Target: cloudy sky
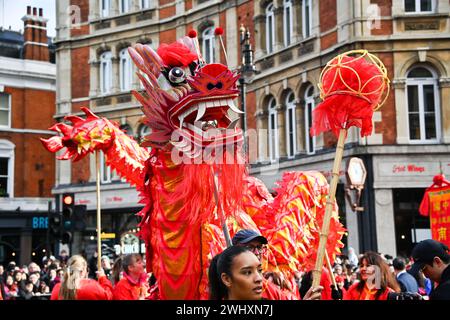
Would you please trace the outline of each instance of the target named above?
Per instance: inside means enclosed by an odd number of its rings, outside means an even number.
[[[47,31],[48,35],[52,37],[56,36],[55,26],[56,22],[55,11],[55,6],[56,0],[0,0],[0,25],[7,29],[11,26],[11,29],[16,31],[23,30],[24,27],[23,22],[21,19],[26,13],[27,6],[30,6],[39,8],[43,8],[43,16],[49,20],[47,24]]]

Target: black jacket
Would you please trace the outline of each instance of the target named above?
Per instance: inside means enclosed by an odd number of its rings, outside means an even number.
[[[438,286],[431,292],[430,296],[430,300],[450,300],[450,264],[443,272],[441,276],[441,280]]]

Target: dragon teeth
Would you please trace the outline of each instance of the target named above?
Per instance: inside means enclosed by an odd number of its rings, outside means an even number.
[[[227,129],[235,129],[239,121],[239,118],[238,118],[234,120],[228,125]]]
[[[229,108],[236,113],[241,114],[245,113],[237,108],[232,100],[230,100],[228,104]]]
[[[198,106],[196,119],[194,120],[196,121],[200,120],[202,118],[206,111],[207,105],[206,103],[200,103],[196,106]]]

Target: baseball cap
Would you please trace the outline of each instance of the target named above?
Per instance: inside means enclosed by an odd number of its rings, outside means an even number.
[[[250,242],[254,240],[260,241],[263,244],[267,244],[268,242],[266,238],[257,232],[253,230],[249,229],[242,229],[237,232],[234,236],[232,240],[232,244],[234,245],[241,244],[245,244]]]
[[[431,264],[434,258],[434,257],[438,257],[442,259],[449,256],[449,248],[444,244],[432,239],[428,239],[420,242],[415,246],[412,252],[412,258],[414,259],[414,263],[410,269],[410,273],[415,274],[424,267],[425,264]]]

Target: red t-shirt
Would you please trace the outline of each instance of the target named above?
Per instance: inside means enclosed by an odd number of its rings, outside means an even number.
[[[148,286],[146,286],[146,283],[132,283],[127,277],[123,277],[116,285],[114,289],[113,296],[113,300],[139,300],[141,296],[148,296]]]
[[[113,289],[111,283],[106,276],[101,276],[98,281],[91,279],[82,279],[80,283],[80,287],[77,291],[76,300],[112,300],[113,296]],[[53,288],[51,296],[51,300],[61,300],[59,296],[59,292],[61,283],[57,283]]]
[[[365,285],[361,293],[357,288],[358,284],[359,283],[354,283],[354,284],[350,286],[348,290],[345,292],[343,292],[343,300],[383,300],[387,300],[389,292],[395,292],[391,288],[387,288],[377,299],[376,298],[377,289],[369,290]]]

